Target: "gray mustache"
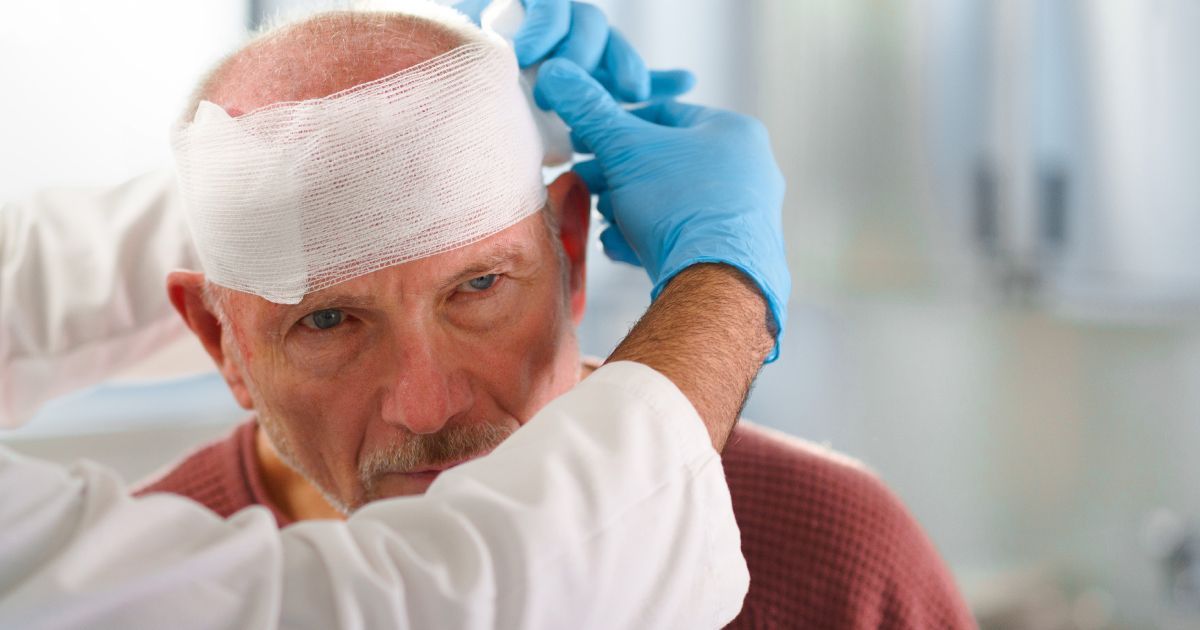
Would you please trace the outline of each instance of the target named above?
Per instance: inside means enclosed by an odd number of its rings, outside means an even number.
[[[492,450],[511,435],[514,429],[510,427],[484,423],[473,423],[449,426],[436,433],[428,434],[407,433],[393,445],[368,454],[360,463],[359,474],[365,488],[371,495],[375,479],[386,474],[415,472],[456,462]]]

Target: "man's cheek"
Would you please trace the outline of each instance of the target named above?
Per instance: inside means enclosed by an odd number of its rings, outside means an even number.
[[[318,426],[314,419],[322,414],[332,395],[336,394],[338,386],[336,379],[313,377],[301,370],[276,362],[269,366],[261,360],[253,371],[259,413],[268,413],[280,421],[283,429],[287,434],[295,436],[306,428]]]
[[[525,338],[521,351],[514,351],[512,356],[519,357],[520,365],[510,366],[511,373],[522,373],[520,399],[512,402],[514,409],[520,408],[515,414],[523,424],[553,399],[574,385],[578,374],[578,352],[574,351],[573,338],[562,327],[561,321],[540,321],[535,332]]]
[[[338,470],[353,465],[355,444],[359,442],[354,419],[360,416],[361,409],[348,407],[343,393],[323,388],[301,386],[285,390],[280,389],[273,402],[271,413],[274,421],[289,441],[291,448],[310,470],[324,478],[338,477]]]

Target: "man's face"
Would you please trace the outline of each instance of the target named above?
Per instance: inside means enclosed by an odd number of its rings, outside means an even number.
[[[249,294],[229,292],[223,308],[226,316],[219,344],[226,359],[223,370],[243,405],[254,408],[281,457],[314,483],[339,509],[353,509],[374,498],[423,493],[441,470],[489,452],[548,402],[577,382],[580,366],[574,327],[582,313],[581,282],[572,282],[572,259],[560,254],[542,216],[537,214],[474,245],[385,269],[307,295],[299,305],[278,305]]]

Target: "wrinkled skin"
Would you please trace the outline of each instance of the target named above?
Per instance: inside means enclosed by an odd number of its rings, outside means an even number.
[[[374,498],[422,493],[442,469],[488,452],[548,402],[571,387],[579,379],[580,355],[574,331],[584,310],[584,257],[589,207],[587,191],[575,176],[567,173],[549,187],[549,211],[559,218],[559,234],[551,234],[543,217],[536,213],[507,229],[475,244],[371,273],[307,295],[299,305],[279,305],[249,294],[220,289],[219,305],[205,298],[203,274],[177,271],[167,279],[170,299],[219,367],[239,404],[256,412],[273,448],[259,449],[273,493],[289,494],[287,471],[273,471],[272,452],[310,482],[341,512],[348,512]]]

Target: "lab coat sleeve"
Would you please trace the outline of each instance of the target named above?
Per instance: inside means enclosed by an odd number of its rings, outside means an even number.
[[[197,268],[172,170],[166,169],[139,177],[115,188],[74,188],[42,191],[24,202],[0,205],[0,428],[16,426],[28,419],[49,398],[97,383],[120,368],[137,362],[185,331],[170,305],[165,290],[166,273],[176,268]]]
[[[10,454],[0,458],[0,627],[251,628],[716,628],[739,611],[749,581],[721,463],[695,410],[671,381],[645,366],[624,362],[605,366],[544,409],[489,456],[445,472],[424,496],[381,501],[363,508],[346,522],[306,522],[277,533],[266,511],[254,507],[225,522],[182,498],[165,495],[131,499],[111,474],[86,463],[70,472]]]

